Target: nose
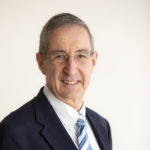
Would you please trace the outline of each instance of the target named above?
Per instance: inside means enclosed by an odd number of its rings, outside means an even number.
[[[66,64],[64,68],[64,72],[71,76],[76,74],[78,70],[77,67],[78,67],[73,56],[68,57],[68,60],[66,62]]]

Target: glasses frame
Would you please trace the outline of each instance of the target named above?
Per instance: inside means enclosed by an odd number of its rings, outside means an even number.
[[[68,61],[70,57],[74,57],[74,60],[77,64],[75,57],[77,55],[71,56],[70,56],[66,54],[65,57],[66,57],[64,61],[58,63],[63,63]],[[48,59],[52,62],[53,62],[55,61],[50,59],[51,55],[46,55],[48,54],[39,53],[45,58],[43,59]],[[89,55],[91,57],[94,55],[95,51],[91,51]]]

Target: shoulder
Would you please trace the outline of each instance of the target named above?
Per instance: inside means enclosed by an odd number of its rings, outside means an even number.
[[[35,103],[39,103],[39,99],[41,99],[41,95],[42,95],[41,93],[42,89],[41,89],[37,96],[36,96],[32,99],[26,103],[16,110],[12,112],[7,116],[0,122],[0,128],[3,125],[9,125],[13,126],[14,125],[18,125],[22,124],[24,125],[28,124],[28,123],[33,121],[35,117],[35,107],[34,103],[37,102]]]
[[[33,119],[34,113],[33,103],[31,102],[34,100],[32,100],[28,102],[22,106],[18,109],[12,112],[7,116],[0,122],[0,130],[2,126],[9,126],[13,127],[17,125],[24,124],[24,125],[28,123],[28,121]]]
[[[31,127],[34,121],[34,116],[33,100],[31,100],[15,111],[11,113],[0,122],[0,147],[2,146],[1,144],[2,141],[7,143],[8,142],[12,142],[17,140],[18,141],[25,141],[24,137],[20,135],[24,135],[28,132],[27,131],[31,130]]]

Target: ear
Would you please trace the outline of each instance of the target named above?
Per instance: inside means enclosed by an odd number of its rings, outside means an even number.
[[[43,56],[39,53],[36,53],[36,59],[40,70],[45,76],[45,69],[44,60]]]
[[[96,65],[97,60],[98,56],[98,52],[96,51],[94,51],[94,53],[92,57],[92,71],[93,71]]]

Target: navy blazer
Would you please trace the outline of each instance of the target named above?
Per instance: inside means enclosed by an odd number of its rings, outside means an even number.
[[[77,150],[77,148],[67,132],[61,122],[53,108],[43,93],[43,89],[41,89],[37,96],[17,110],[13,112],[4,119],[0,124],[0,150]],[[111,135],[110,128],[108,122],[103,118],[95,112],[91,110],[88,108],[86,108],[86,115],[90,124],[92,128],[101,150],[112,150]]]

